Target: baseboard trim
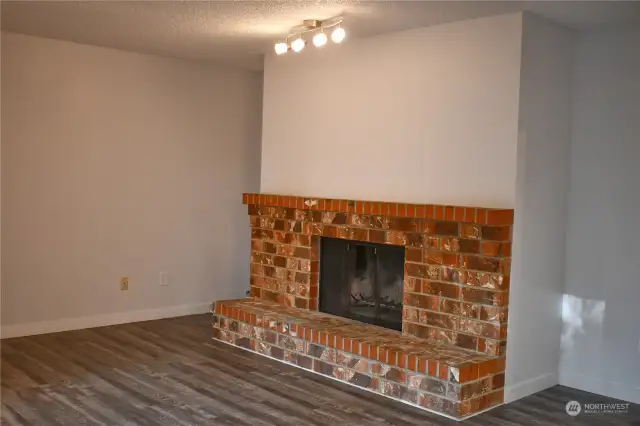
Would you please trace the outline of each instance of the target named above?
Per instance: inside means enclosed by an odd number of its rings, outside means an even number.
[[[198,304],[189,304],[122,312],[85,317],[66,318],[58,320],[34,322],[2,326],[0,330],[0,338],[2,339],[75,330],[105,326],[175,317],[210,312],[211,308],[211,303],[200,303]]]
[[[583,374],[567,373],[560,373],[560,383],[561,385],[588,392],[637,404],[640,404],[640,386],[633,387],[632,385],[624,383],[604,380],[600,378]]]
[[[505,403],[509,403],[515,401],[524,397],[551,387],[558,384],[558,374],[554,372],[555,373],[547,373],[521,382],[514,385],[508,386],[505,387]]]

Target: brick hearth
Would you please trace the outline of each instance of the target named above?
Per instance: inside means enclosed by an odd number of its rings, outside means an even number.
[[[501,402],[505,351],[513,211],[468,207],[341,200],[245,193],[242,200],[247,204],[252,229],[251,254],[251,298],[241,301],[223,301],[216,304],[215,338],[354,384],[367,382],[365,378],[351,382],[356,373],[369,376],[368,389],[429,409],[460,418]],[[405,246],[405,270],[402,333],[317,312],[318,302],[320,240],[322,236],[394,245]],[[337,361],[346,357],[368,367],[367,372],[355,370]],[[266,325],[265,317],[272,319],[274,327],[289,327],[276,330]],[[344,347],[344,340],[357,341],[358,347]],[[304,334],[297,330],[293,336],[290,327],[302,327]],[[295,348],[282,343],[292,339],[296,342]]]
[[[259,299],[243,299],[216,302],[214,307],[213,338],[219,340],[395,399],[457,418],[461,418],[503,402],[504,358],[487,356],[479,353],[410,336],[404,336],[398,332],[322,313],[302,310]]]

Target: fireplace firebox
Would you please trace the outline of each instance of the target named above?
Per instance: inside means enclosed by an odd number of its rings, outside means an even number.
[[[330,238],[322,238],[321,245],[320,280],[320,290],[319,311],[395,330],[402,331],[402,311],[404,268],[404,247]]]

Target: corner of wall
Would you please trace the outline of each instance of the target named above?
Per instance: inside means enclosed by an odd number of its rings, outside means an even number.
[[[571,46],[567,39],[567,30],[533,14],[524,12],[522,23],[522,56],[520,73],[515,210],[513,245],[513,256],[508,335],[505,402],[509,402],[557,384],[562,324],[562,296],[564,287],[566,210],[568,193],[570,132]]]

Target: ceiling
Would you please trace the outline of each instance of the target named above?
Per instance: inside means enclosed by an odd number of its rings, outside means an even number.
[[[345,17],[344,26],[350,38],[364,37],[406,29],[524,10],[530,10],[559,23],[578,30],[597,29],[636,23],[640,25],[640,2],[604,1],[393,1],[304,0],[221,1],[10,1],[2,0],[1,5],[1,30],[131,51],[215,62],[257,70],[262,68],[263,54],[272,49],[275,42],[305,18],[324,19],[339,16]]]

